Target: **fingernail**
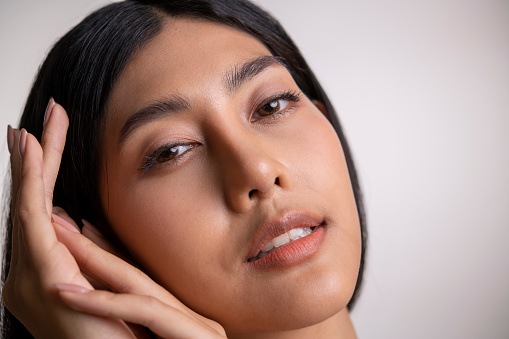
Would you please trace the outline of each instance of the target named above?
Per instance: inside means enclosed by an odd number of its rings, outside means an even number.
[[[82,293],[86,293],[90,292],[90,290],[84,287],[77,285],[65,283],[57,283],[54,285],[56,289],[63,292]]]
[[[82,220],[84,227],[85,229],[85,227],[89,230],[96,235],[100,237],[103,237],[103,234],[94,226],[91,223],[84,219],[82,219]]]
[[[14,132],[13,128],[9,125],[8,124],[7,139],[9,153],[11,153],[11,155],[14,148]]]
[[[51,97],[47,105],[46,111],[45,111],[43,127],[44,127],[49,120],[49,119],[51,115],[52,110],[55,104],[53,97]]]
[[[55,214],[52,214],[52,221],[64,228],[75,233],[81,234],[80,233],[80,231],[66,220],[59,216]]]
[[[19,144],[19,152],[21,157],[23,157],[25,152],[27,135],[27,131],[23,128],[21,131],[20,135]]]

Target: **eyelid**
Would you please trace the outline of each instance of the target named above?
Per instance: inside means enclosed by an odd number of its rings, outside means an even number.
[[[259,104],[256,107],[250,117],[250,121],[254,122],[260,120],[270,118],[275,118],[280,115],[286,113],[295,108],[295,104],[302,100],[303,94],[300,90],[286,90],[277,93],[265,99]],[[285,100],[289,101],[289,105],[276,113],[266,116],[260,117],[256,119],[252,119],[253,115],[255,115],[261,108],[269,103],[275,101],[279,100]],[[287,107],[291,105],[291,107]]]
[[[261,120],[264,121],[270,118],[275,119],[290,112],[302,98],[303,94],[300,90],[288,89],[289,90],[280,91],[264,99],[257,105],[255,107],[250,116],[250,120],[253,122]],[[147,152],[141,165],[138,169],[141,173],[143,175],[147,174],[154,166],[158,167],[162,165],[169,165],[175,163],[175,164],[190,151],[195,147],[199,146],[199,142],[188,140],[178,140],[165,143],[163,145],[159,146],[152,151]],[[255,119],[252,119],[262,107],[274,101],[278,101],[280,100],[285,100],[289,102],[285,107],[274,113],[266,116],[262,116]],[[157,162],[157,158],[165,151],[171,148],[177,147],[180,146],[190,146],[189,149],[178,155],[173,159],[159,163]]]
[[[144,160],[142,166],[138,169],[143,172],[140,174],[144,175],[150,171],[154,166],[163,165],[168,165],[173,163],[177,163],[178,159],[184,156],[195,147],[199,146],[199,143],[192,141],[182,141],[178,140],[178,141],[169,142],[162,145],[158,147],[154,150],[145,155]],[[157,158],[165,151],[178,146],[191,146],[190,148],[179,155],[175,158],[171,160],[164,162],[160,163],[156,163]]]

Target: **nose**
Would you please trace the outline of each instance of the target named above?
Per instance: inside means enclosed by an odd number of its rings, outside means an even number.
[[[292,186],[291,176],[287,166],[278,159],[278,154],[284,153],[279,149],[283,146],[274,143],[270,138],[256,133],[230,128],[228,131],[215,138],[215,154],[219,162],[226,204],[234,211],[240,213],[245,212],[261,201],[273,198],[274,194],[278,189],[289,190]]]

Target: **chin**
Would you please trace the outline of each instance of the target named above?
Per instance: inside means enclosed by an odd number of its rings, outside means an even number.
[[[218,320],[229,333],[292,331],[322,323],[345,309],[353,293],[355,282],[346,281],[339,278],[325,275],[318,279],[310,279],[307,284],[303,284],[301,290],[297,293],[291,290],[280,290],[274,295],[262,296],[251,305],[244,305],[244,311],[248,310],[247,314],[236,313],[235,317],[231,318],[232,312],[229,319]],[[266,298],[270,300],[261,300]]]

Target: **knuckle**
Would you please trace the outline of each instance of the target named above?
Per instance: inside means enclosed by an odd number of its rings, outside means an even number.
[[[4,304],[11,313],[15,314],[19,311],[21,311],[33,303],[34,291],[34,284],[38,279],[29,274],[18,274],[18,272],[12,273],[11,271],[2,289],[2,297]]]
[[[115,293],[109,292],[101,292],[100,294],[100,298],[103,299],[104,302],[108,303],[115,302],[116,298],[117,300],[117,296]]]
[[[115,287],[117,288],[119,292],[126,293],[131,293],[133,289],[133,288],[132,284],[128,281],[124,279],[118,279],[118,280],[116,283],[117,286]]]
[[[33,206],[33,204],[19,204],[18,207],[17,211],[17,215],[18,219],[21,224],[27,224],[31,222],[33,222],[35,217],[40,215],[40,213],[46,213],[46,211],[44,210],[40,210],[36,207],[38,206]]]
[[[160,308],[161,304],[159,300],[154,297],[150,296],[146,296],[146,302],[149,308],[154,310]]]
[[[90,269],[95,259],[92,251],[93,249],[91,244],[84,244],[82,249],[80,252],[79,260],[80,266],[82,266],[87,269]]]
[[[143,272],[139,269],[135,267],[133,267],[133,274],[136,280],[137,281],[145,283],[148,282],[148,276]]]
[[[111,292],[102,291],[98,291],[94,293],[96,293],[96,297],[97,305],[101,305],[102,309],[104,313],[103,315],[107,317],[115,317],[115,306],[114,306],[118,299],[116,294]]]
[[[164,312],[162,304],[159,300],[154,297],[150,296],[144,296],[145,312],[145,316],[141,319],[142,325],[149,328],[153,326],[159,316]]]
[[[21,173],[21,186],[23,186],[23,182],[27,180],[29,178],[34,178],[37,180],[41,180],[43,179],[42,175],[42,171],[38,170],[34,170],[33,168],[29,168],[28,166],[22,166]],[[37,167],[42,167],[42,162],[38,164],[37,163]]]
[[[59,134],[53,134],[49,133],[44,135],[42,140],[41,145],[44,150],[45,156],[45,158],[48,153],[52,153],[49,155],[58,155],[63,153],[64,146],[65,142],[65,136],[63,137]]]
[[[117,285],[118,290],[124,293],[136,293],[141,286],[147,286],[148,280],[147,275],[137,268],[126,263],[128,266],[129,272],[126,272],[120,275],[119,274]]]
[[[52,140],[48,146],[51,153],[52,152],[56,153],[56,155],[61,155],[63,152],[64,146],[61,140]]]
[[[44,190],[45,192],[45,196],[50,198],[54,197],[53,196],[53,188],[51,187],[47,187],[46,189],[46,186]],[[51,201],[53,199],[50,199],[50,200]]]
[[[32,213],[30,209],[24,205],[18,205],[17,215],[20,222],[23,223],[29,222],[30,218],[30,217]]]
[[[53,143],[46,144],[41,147],[43,147],[44,155],[44,159],[50,161],[50,168],[53,170],[58,169],[58,164],[59,166],[60,159],[63,153],[63,147],[61,147],[52,142]]]

